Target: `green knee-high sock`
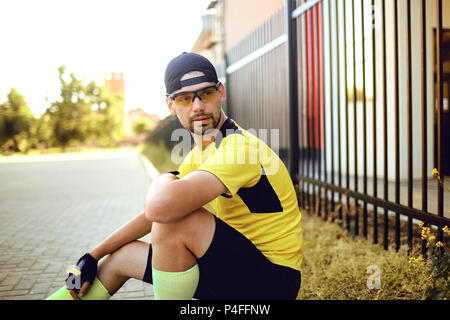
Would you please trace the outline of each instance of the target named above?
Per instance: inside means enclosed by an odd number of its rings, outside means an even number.
[[[190,269],[182,272],[169,272],[157,270],[153,268],[152,269],[153,284],[155,300],[188,300],[192,299],[197,287],[199,279],[199,269],[197,264]]]
[[[79,297],[83,300],[108,300],[111,296],[108,291],[99,280],[96,276],[93,284],[91,285],[86,294],[82,297]],[[68,289],[65,286],[60,289],[44,300],[74,300],[70,294]]]

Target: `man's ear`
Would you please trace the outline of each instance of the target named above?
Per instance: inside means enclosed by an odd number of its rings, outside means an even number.
[[[176,115],[176,113],[174,109],[173,102],[173,100],[168,97],[166,97],[166,103],[168,107],[169,111],[172,115]]]
[[[219,86],[219,91],[220,99],[221,103],[224,103],[226,100],[226,90],[223,84],[221,84],[220,88]]]

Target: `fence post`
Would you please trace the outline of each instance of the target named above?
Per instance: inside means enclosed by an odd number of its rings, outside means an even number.
[[[298,134],[299,136],[298,123],[298,77],[297,54],[297,41],[296,18],[295,20],[291,18],[292,13],[295,8],[295,0],[287,0],[285,7],[286,30],[288,35],[287,39],[288,45],[288,79],[289,101],[290,146],[289,155],[289,168],[291,177],[295,186],[298,184],[299,163],[299,141]]]
[[[228,54],[227,52],[224,56],[223,69],[222,67],[223,72],[223,76],[225,80],[226,93],[228,97],[231,97],[230,93],[231,91],[231,86],[229,72],[228,74],[227,69],[229,66],[229,59]],[[228,98],[226,101],[226,113],[229,118],[232,118],[232,108],[230,99]]]
[[[436,47],[437,81],[437,89],[436,96],[438,105],[437,108],[437,170],[442,174],[442,169],[443,165],[442,160],[442,149],[443,145],[442,138],[442,128],[443,106],[443,64],[442,37],[442,0],[437,0],[437,15],[436,38]],[[438,204],[438,216],[443,218],[443,203],[444,205],[443,186],[439,183],[437,184],[438,190],[437,189],[438,198],[437,196]],[[442,228],[439,228],[437,233],[438,237],[438,241],[443,241],[443,232]],[[442,180],[444,180],[444,175],[442,175]]]

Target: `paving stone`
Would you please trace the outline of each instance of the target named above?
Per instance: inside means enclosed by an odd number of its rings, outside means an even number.
[[[1,285],[0,288],[0,292],[4,291],[8,291],[12,290],[13,286],[11,285]]]
[[[45,270],[47,267],[49,263],[47,262],[36,262],[36,263],[32,265],[30,269],[33,270]]]
[[[0,284],[0,285],[4,286],[5,285],[15,285],[20,281],[22,277],[10,275],[9,275],[3,279]]]
[[[14,288],[15,290],[24,289],[30,289],[34,286],[35,282],[35,280],[33,279],[22,279]]]
[[[6,291],[0,292],[0,297],[11,296],[9,297],[15,296],[24,295],[29,291],[27,290],[9,290],[11,291]]]
[[[48,292],[50,288],[50,283],[35,283],[33,287],[31,288],[30,293],[30,294],[47,293],[49,293]]]
[[[21,295],[9,297],[10,300],[43,300],[47,297],[46,296],[45,294],[29,294],[25,295]]]
[[[62,268],[65,272],[66,271],[66,267],[65,269],[62,264],[58,263],[50,263],[45,270],[46,273],[57,273],[61,272]]]

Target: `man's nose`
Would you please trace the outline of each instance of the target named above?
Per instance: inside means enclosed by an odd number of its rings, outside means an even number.
[[[201,100],[200,97],[196,96],[195,95],[192,107],[193,111],[197,111],[205,109],[204,108],[204,104]]]

